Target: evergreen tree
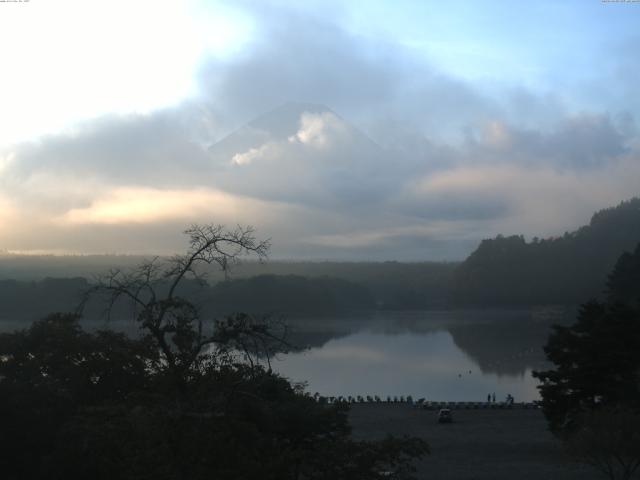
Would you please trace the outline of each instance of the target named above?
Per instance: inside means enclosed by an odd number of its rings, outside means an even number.
[[[568,327],[556,326],[545,348],[548,358],[556,368],[534,374],[542,383],[540,387],[543,408],[552,431],[560,435],[573,433],[579,426],[583,415],[598,409],[625,408],[633,410],[640,409],[640,308],[636,300],[640,295],[640,245],[633,254],[626,253],[621,256],[608,280],[607,302],[590,301],[581,306],[576,323]]]

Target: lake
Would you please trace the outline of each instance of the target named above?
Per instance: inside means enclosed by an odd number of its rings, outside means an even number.
[[[293,328],[292,343],[309,347],[305,351],[279,356],[273,363],[273,368],[294,382],[307,381],[307,391],[325,396],[377,395],[384,399],[388,396],[408,396],[435,401],[486,401],[488,394],[495,394],[497,401],[503,401],[509,393],[518,401],[531,401],[539,399],[536,380],[530,374],[534,370],[547,368],[543,348],[552,324],[570,321],[570,314],[558,309],[533,309],[529,310],[473,310],[398,312],[380,312],[360,317],[302,318],[288,319]]]
[[[283,320],[291,326],[290,344],[307,348],[299,352],[279,356],[271,362],[274,369],[292,381],[307,383],[307,391],[325,396],[379,396],[383,399],[411,395],[414,399],[423,398],[433,401],[486,401],[488,394],[496,394],[496,401],[503,401],[509,393],[518,401],[531,401],[539,399],[536,382],[531,375],[532,370],[547,369],[543,348],[553,324],[573,323],[574,312],[556,307],[514,310],[503,309],[400,312],[383,311],[359,315],[338,315],[322,317],[306,317],[284,316]],[[83,322],[88,329],[109,327],[135,336],[138,330],[133,321],[93,322]],[[26,326],[21,322],[0,322],[0,331],[10,331]]]

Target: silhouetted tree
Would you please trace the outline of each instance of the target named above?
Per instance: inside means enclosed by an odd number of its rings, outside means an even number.
[[[637,310],[624,305],[608,305],[593,301],[582,306],[575,324],[568,327],[556,326],[545,348],[548,359],[554,364],[555,369],[533,373],[542,383],[540,387],[543,410],[549,422],[551,430],[559,434],[570,432],[578,426],[578,420],[584,412],[607,406],[626,405],[632,407],[640,407],[640,316]]]
[[[165,262],[155,259],[131,271],[112,271],[89,290],[86,296],[104,295],[109,312],[123,298],[129,301],[142,335],[135,340],[109,331],[89,333],[79,328],[77,315],[53,315],[20,332],[0,335],[0,470],[7,479],[207,479],[341,479],[412,478],[412,460],[429,452],[425,442],[417,438],[387,439],[381,442],[357,442],[350,439],[346,405],[322,404],[260,362],[285,344],[269,322],[239,313],[218,321],[207,321],[196,307],[180,295],[180,288],[188,279],[204,284],[204,272],[197,267],[214,263],[226,270],[245,252],[265,257],[269,243],[256,241],[251,229],[226,230],[215,226],[195,226],[188,230],[190,245],[188,253]]]
[[[157,369],[159,359],[155,348],[144,340],[130,340],[123,335],[109,331],[101,331],[91,334],[83,332],[74,314],[55,314],[33,324],[29,329],[9,334],[0,334],[0,443],[0,470],[5,478],[52,478],[47,471],[60,431],[79,411],[107,404],[126,405],[137,395],[149,390],[152,381],[151,372]]]
[[[267,257],[269,241],[257,241],[251,227],[238,227],[234,230],[229,230],[220,225],[193,225],[184,232],[189,238],[189,247],[187,253],[165,260],[157,257],[129,271],[113,270],[101,278],[86,291],[85,302],[94,296],[102,296],[107,301],[107,311],[109,315],[119,301],[129,302],[135,320],[144,334],[148,335],[157,346],[166,369],[178,386],[182,386],[193,370],[199,367],[198,363],[204,350],[219,348],[226,352],[230,346],[242,346],[242,350],[247,354],[251,351],[243,342],[250,335],[252,347],[260,347],[263,353],[270,353],[274,340],[278,340],[271,331],[273,326],[245,315],[233,315],[219,321],[204,319],[193,303],[180,294],[180,288],[190,280],[201,286],[206,286],[206,266],[216,265],[227,274],[234,264],[238,263],[242,255],[254,254],[261,260]]]
[[[640,242],[633,253],[625,252],[618,260],[607,282],[607,298],[609,303],[622,303],[640,305]]]
[[[534,376],[541,380],[540,390],[543,409],[552,431],[563,440],[572,452],[582,460],[593,465],[611,478],[630,478],[640,463],[640,342],[640,310],[634,300],[639,287],[635,282],[640,272],[640,247],[632,254],[623,254],[609,278],[608,302],[591,301],[581,306],[576,324],[566,327],[556,326],[544,350],[555,368],[544,372],[534,372]]]

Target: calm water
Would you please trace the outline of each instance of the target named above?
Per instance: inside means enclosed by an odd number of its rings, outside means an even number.
[[[291,344],[308,347],[302,352],[279,356],[272,364],[273,368],[294,382],[307,382],[307,391],[327,396],[411,396],[436,401],[486,401],[488,394],[495,394],[498,402],[510,394],[518,401],[538,400],[537,382],[530,376],[533,370],[547,368],[543,350],[552,324],[573,322],[573,313],[547,309],[531,310],[481,310],[402,312],[380,312],[356,317],[344,316],[324,318],[284,318],[292,327]],[[138,327],[131,321],[110,323],[110,327],[135,335]],[[23,323],[0,322],[0,332],[25,327]],[[87,328],[105,328],[105,323],[86,323]]]
[[[537,382],[530,376],[533,370],[547,367],[542,348],[553,323],[564,323],[559,312],[550,310],[516,311],[495,310],[491,311],[473,311],[378,313],[367,318],[296,319],[291,321],[295,332],[292,340],[299,345],[307,345],[308,349],[302,352],[280,356],[273,367],[292,381],[307,381],[309,392],[329,396],[378,395],[383,398],[403,395],[442,401],[486,401],[488,393],[495,394],[498,401],[510,394],[518,401],[538,400]]]

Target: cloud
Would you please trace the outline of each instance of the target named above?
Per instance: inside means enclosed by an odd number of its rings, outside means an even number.
[[[337,234],[324,234],[312,236],[302,239],[303,242],[312,245],[339,248],[349,248],[372,247],[376,246],[382,243],[387,244],[392,243],[409,236],[426,238],[438,236],[443,233],[447,233],[449,229],[448,226],[434,222],[427,225],[417,225],[375,229],[376,230],[363,230]]]
[[[8,230],[12,229],[12,225],[16,223],[16,220],[19,220],[19,214],[17,209],[11,200],[4,195],[0,195],[0,225],[2,225],[2,228],[0,228],[0,236],[4,236]]]
[[[317,148],[322,148],[327,147],[333,137],[340,135],[344,135],[346,132],[345,124],[336,115],[331,112],[324,112],[317,114],[307,112],[303,112],[300,118],[300,128],[294,135],[289,137],[289,143],[297,142]]]
[[[550,91],[534,92],[520,85],[495,82],[472,83],[440,70],[423,49],[415,49],[384,34],[373,36],[356,35],[342,26],[334,14],[315,15],[272,4],[265,6],[244,4],[244,10],[255,19],[256,27],[253,42],[248,44],[242,54],[226,60],[214,59],[203,66],[200,74],[201,90],[229,121],[238,125],[251,119],[258,112],[268,111],[287,102],[308,102],[327,105],[358,126],[380,143],[386,145],[403,135],[418,133],[438,141],[463,140],[465,130],[479,125],[495,117],[521,127],[550,125],[567,115],[567,106],[559,96]]]
[[[269,149],[272,147],[272,143],[266,143],[257,148],[253,147],[246,151],[246,152],[234,154],[231,159],[231,163],[237,165],[247,165],[251,163],[255,160],[259,160],[259,159],[267,154]]]
[[[178,108],[167,109],[145,114],[110,115],[87,121],[64,133],[45,137],[6,148],[13,157],[12,168],[4,173],[22,181],[35,173],[60,173],[71,172],[76,175],[90,176],[122,182],[133,181],[150,184],[185,183],[193,180],[209,164],[202,145],[204,138],[208,136],[213,115],[203,106],[197,107],[192,104],[185,104]]]
[[[15,153],[11,152],[9,152],[4,155],[0,156],[0,175],[2,175],[3,171],[10,167],[13,162],[14,162],[15,158]]]
[[[1,248],[112,251],[178,250],[183,244],[179,232],[190,222],[252,223],[273,240],[275,256],[356,259],[462,259],[482,237],[516,233],[541,236],[558,234],[587,222],[592,212],[640,193],[640,144],[634,114],[603,111],[572,111],[559,93],[529,90],[519,85],[499,85],[499,95],[484,85],[455,77],[435,67],[424,55],[382,36],[374,38],[352,34],[330,17],[312,16],[284,9],[263,12],[253,41],[238,55],[210,60],[200,73],[201,96],[176,106],[144,114],[111,115],[87,121],[66,132],[6,148],[0,155],[0,220],[3,226]]]
[[[608,114],[580,113],[562,119],[550,129],[520,128],[497,119],[488,121],[478,129],[477,134],[470,137],[467,147],[474,155],[497,161],[508,161],[533,165],[542,163],[568,169],[586,169],[604,166],[629,152],[633,138],[633,133],[614,123]]]
[[[294,145],[299,145],[319,149],[330,148],[336,141],[349,140],[348,128],[346,124],[333,113],[329,111],[314,113],[302,110],[299,115],[299,126],[295,133],[287,137],[287,143]],[[258,130],[256,137],[267,140],[259,146],[253,146],[242,152],[234,153],[231,158],[231,163],[235,165],[247,165],[268,157],[280,156],[280,162],[287,154],[287,146],[285,140],[279,140],[270,132]],[[251,128],[247,128],[248,137],[252,137]]]
[[[638,182],[640,175],[640,155],[636,154],[632,156],[626,156],[605,170],[559,170],[548,165],[531,166],[514,164],[470,165],[441,172],[419,180],[410,186],[405,195],[414,195],[413,203],[422,202],[427,206],[434,203],[434,199],[443,198],[455,199],[468,198],[464,205],[472,211],[477,208],[478,213],[474,215],[458,215],[457,218],[466,222],[475,218],[475,226],[488,237],[499,233],[522,234],[533,236],[557,235],[585,224],[596,210],[617,204],[620,200],[639,195]],[[456,205],[455,200],[439,204],[436,199],[435,204],[446,209]],[[436,218],[442,218],[441,211],[436,210]],[[483,216],[483,212],[492,212],[496,214]],[[447,218],[456,218],[455,214],[449,214]],[[480,227],[477,220],[485,220]],[[494,205],[502,206],[493,210]]]
[[[14,147],[4,160],[0,178],[3,193],[12,201],[2,203],[4,223],[25,225],[4,236],[5,245],[12,248],[65,251],[136,251],[177,249],[182,239],[176,233],[190,222],[252,223],[273,240],[277,257],[357,259],[462,259],[482,237],[514,233],[542,236],[558,234],[587,222],[592,212],[637,194],[640,159],[634,137],[622,132],[606,114],[583,114],[567,118],[551,129],[520,128],[498,118],[489,120],[458,145],[419,138],[383,148],[325,106],[289,105],[264,116],[209,149],[194,134],[190,125],[201,125],[199,109],[176,109],[148,115],[102,119],[77,128],[74,132]],[[40,237],[28,238],[28,230],[47,232]],[[581,162],[581,152],[591,155]],[[29,229],[21,218],[30,218]]]
[[[106,196],[95,198],[88,207],[69,209],[59,220],[64,223],[75,224],[92,224],[96,223],[120,225],[126,223],[137,223],[141,224],[180,219],[185,220],[202,218],[206,216],[217,217],[227,221],[232,220],[235,213],[241,210],[247,212],[254,206],[250,200],[244,200],[219,191],[201,188],[185,190],[162,190],[149,188],[131,187],[120,187],[110,191]]]
[[[374,99],[392,98],[399,62],[394,56],[383,53],[387,48],[382,44],[376,53],[367,43],[352,35],[330,22],[308,17],[283,9],[276,11],[262,10],[253,13],[261,18],[254,43],[248,47],[244,54],[228,61],[212,61],[203,68],[201,76],[204,91],[211,95],[212,101],[219,101],[229,114],[235,113],[246,121],[258,111],[267,111],[281,104],[292,101],[328,104],[342,110],[366,106]]]

